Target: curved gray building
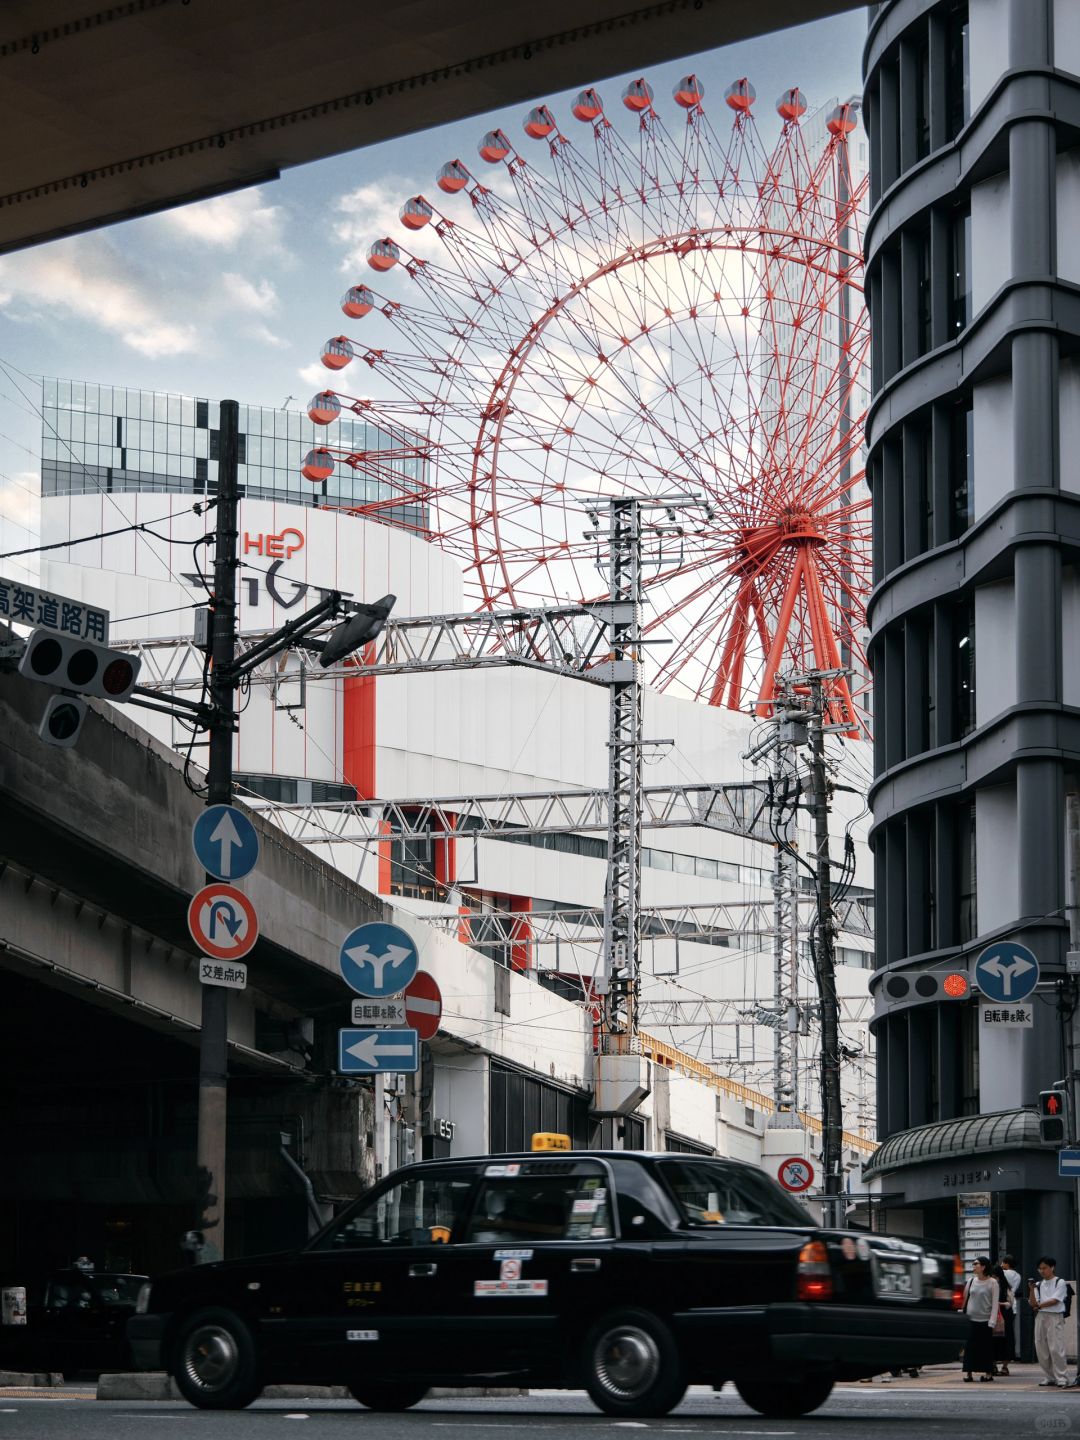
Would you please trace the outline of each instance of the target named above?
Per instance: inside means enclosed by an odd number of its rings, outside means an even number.
[[[877,900],[875,998],[880,1149],[868,1174],[882,1189],[889,1222],[964,1241],[956,1197],[971,1195],[968,1251],[1011,1249],[1027,1268],[1048,1247],[1073,1274],[1068,1185],[1057,1180],[1055,1153],[1040,1148],[1035,1117],[1018,1114],[1067,1073],[1066,1039],[1076,983],[1064,976],[1068,936],[1067,794],[1076,790],[1080,757],[1080,0],[892,0],[872,7],[864,63],[872,211],[867,233],[867,288],[873,328],[873,396],[866,439],[873,500],[875,586],[869,612],[875,703],[874,846]],[[941,982],[948,973],[973,974],[978,953],[1001,938],[1028,945],[1040,959],[1042,982],[1030,1002],[1032,1026],[1001,1023],[978,998],[943,999]],[[889,997],[896,976],[909,980],[908,998]]]

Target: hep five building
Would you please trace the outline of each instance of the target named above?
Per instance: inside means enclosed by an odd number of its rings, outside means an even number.
[[[872,202],[867,238],[867,280],[873,330],[873,399],[867,430],[874,513],[876,587],[870,608],[876,715],[873,825],[877,907],[876,1018],[880,1147],[871,1175],[914,1228],[946,1236],[957,1233],[957,1197],[985,1196],[985,1251],[1024,1257],[1025,1275],[1039,1252],[1073,1255],[1068,1184],[1057,1180],[1055,1154],[1038,1146],[1037,1093],[1068,1074],[1065,1027],[1076,993],[1065,973],[1070,868],[1066,813],[1080,774],[1078,615],[1080,351],[1080,6],[1070,0],[895,0],[872,7],[865,65]],[[973,1001],[944,1001],[933,977],[972,969],[978,954],[997,940],[1020,942],[1036,953],[1043,972],[1031,1028],[1002,1029]],[[888,982],[899,975],[923,983],[927,999],[912,984],[909,1004],[888,1001]]]
[[[436,1071],[423,1122],[461,1153],[514,1148],[536,1129],[569,1130],[578,1142],[690,1147],[761,1159],[772,1105],[772,843],[699,827],[646,830],[642,895],[646,907],[689,907],[686,921],[646,945],[642,1028],[659,1038],[642,1067],[644,1099],[626,1116],[598,1118],[588,1062],[564,1039],[581,1019],[597,959],[599,929],[554,930],[552,914],[603,905],[606,843],[603,831],[457,839],[400,838],[376,806],[345,824],[341,807],[378,798],[400,802],[604,786],[608,696],[602,687],[530,669],[491,668],[452,673],[322,678],[293,657],[259,673],[245,698],[235,752],[238,794],[254,803],[308,807],[299,835],[370,891],[393,900],[408,927],[436,928],[445,970],[459,969],[434,1050]],[[188,643],[205,591],[217,457],[217,406],[213,401],[50,379],[43,388],[42,538],[45,544],[122,531],[45,554],[41,579],[62,594],[93,597],[112,612],[112,637],[141,644],[145,679],[198,677],[203,656]],[[301,613],[328,587],[362,600],[395,593],[395,617],[460,614],[467,608],[458,563],[423,538],[421,518],[379,493],[376,481],[344,466],[315,487],[300,475],[305,453],[327,436],[300,413],[241,406],[238,602],[241,633],[268,632]],[[750,717],[648,692],[646,733],[674,741],[648,770],[649,785],[745,779]],[[839,987],[845,1006],[847,1163],[854,1168],[872,1150],[868,1121],[873,1059],[865,1022],[870,949],[867,856],[860,842],[849,929],[839,936]],[[807,1004],[799,1107],[818,1110],[816,1026]],[[341,419],[331,431],[332,444],[367,451],[393,443],[359,420]],[[837,855],[861,803],[841,788],[836,809]],[[495,1021],[477,1025],[478,986],[495,986]],[[182,752],[191,744],[189,732],[164,720],[159,735]],[[524,978],[536,1004],[512,1000]]]

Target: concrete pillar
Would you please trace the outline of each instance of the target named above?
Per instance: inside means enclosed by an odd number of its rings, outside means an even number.
[[[1012,69],[1035,68],[1052,64],[1052,0],[1009,0],[1009,65]]]
[[[936,547],[949,542],[951,538],[951,434],[949,406],[937,403],[932,409],[931,422],[931,474],[928,481],[931,498],[931,544]],[[940,324],[940,334],[947,339],[947,313],[943,313]],[[939,334],[937,312],[935,310],[935,337]],[[944,299],[940,305],[944,312]]]
[[[1064,779],[1060,761],[1040,759],[1019,762],[1016,774],[1019,913],[1021,917],[1044,916],[1060,912],[1065,903],[1064,884]]]
[[[1026,545],[1016,549],[1014,560],[1015,628],[1017,639],[1015,656],[1017,701],[1022,704],[1034,702],[1059,703],[1062,696],[1062,575],[1060,549],[1053,545]]]
[[[920,425],[908,424],[903,427],[902,446],[904,557],[909,560],[922,553],[928,542],[926,517],[927,513],[927,486],[925,429]]]
[[[1053,335],[1026,330],[1013,336],[1012,345],[1013,449],[1013,484],[1016,489],[1059,486],[1058,371],[1058,341]]]
[[[898,92],[900,172],[905,173],[916,164],[916,126],[918,71],[918,48],[911,40],[901,41],[899,52],[899,67]]]

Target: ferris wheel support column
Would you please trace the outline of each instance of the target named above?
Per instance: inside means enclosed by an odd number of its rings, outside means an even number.
[[[623,1044],[612,1037],[632,1036],[637,1029],[640,953],[640,875],[642,808],[642,689],[640,681],[641,535],[639,501],[620,498],[609,501],[609,529],[611,677],[609,711],[608,762],[609,815],[607,880],[605,885],[602,972],[598,987],[602,993],[601,1050]]]

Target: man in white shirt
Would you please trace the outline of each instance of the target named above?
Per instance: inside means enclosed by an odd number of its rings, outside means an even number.
[[[1038,1282],[1029,1281],[1029,1302],[1035,1312],[1035,1346],[1038,1361],[1046,1378],[1039,1384],[1064,1388],[1068,1385],[1066,1370],[1064,1309],[1067,1290],[1066,1282],[1056,1276],[1056,1262],[1053,1257],[1043,1256],[1036,1265],[1041,1278]]]

